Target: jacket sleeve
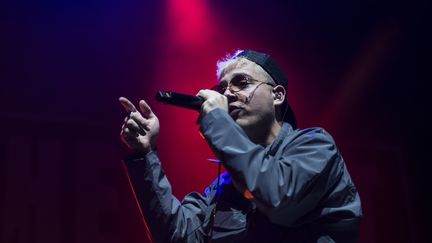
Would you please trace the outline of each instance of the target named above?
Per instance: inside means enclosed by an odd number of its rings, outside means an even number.
[[[212,206],[209,198],[195,192],[188,194],[181,203],[172,193],[171,186],[161,166],[161,164],[156,152],[152,151],[145,155],[138,155],[130,156],[123,160],[128,177],[138,203],[154,241],[155,242],[205,242],[208,223]]]
[[[300,218],[316,207],[321,199],[340,178],[343,172],[343,163],[331,136],[322,129],[309,129],[298,132],[283,141],[277,153],[273,154],[267,149],[250,141],[250,140],[238,124],[225,112],[220,109],[216,109],[206,114],[201,123],[201,131],[217,156],[222,162],[227,171],[232,175],[233,181],[248,193],[251,199],[255,201],[259,209],[274,223],[291,227]]]

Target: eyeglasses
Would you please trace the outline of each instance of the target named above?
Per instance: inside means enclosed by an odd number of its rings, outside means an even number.
[[[227,88],[231,93],[235,93],[240,91],[246,89],[255,83],[265,84],[269,85],[273,87],[275,86],[274,84],[257,80],[250,77],[249,76],[237,75],[232,79],[230,83],[224,83],[217,85],[215,85],[213,89],[217,91],[222,94],[226,93]]]

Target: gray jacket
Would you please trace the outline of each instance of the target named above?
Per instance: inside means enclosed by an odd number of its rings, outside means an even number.
[[[314,128],[293,130],[289,123],[284,123],[280,132],[273,143],[264,148],[250,141],[244,132],[232,119],[228,114],[220,109],[215,109],[206,115],[201,122],[201,130],[207,141],[228,172],[220,176],[219,189],[216,180],[206,189],[203,195],[196,192],[189,193],[181,202],[172,195],[171,186],[161,167],[157,153],[153,151],[145,155],[134,154],[124,160],[133,189],[155,242],[209,242],[249,242],[357,242],[361,212],[360,198],[347,170],[343,159],[330,135],[321,128]]]

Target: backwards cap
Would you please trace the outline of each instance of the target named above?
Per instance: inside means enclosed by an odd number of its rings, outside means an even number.
[[[251,50],[245,50],[238,53],[234,58],[241,57],[253,62],[262,67],[273,79],[277,85],[282,85],[288,92],[288,80],[283,72],[270,55],[263,53]],[[297,122],[293,111],[289,104],[286,98],[284,104],[283,102],[282,111],[284,112],[283,117],[283,121],[288,122],[295,130],[297,127]]]

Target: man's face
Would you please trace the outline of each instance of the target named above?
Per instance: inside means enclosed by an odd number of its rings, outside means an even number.
[[[224,93],[229,99],[229,114],[243,129],[252,129],[271,124],[275,117],[274,103],[273,102],[272,86],[268,85],[269,81],[269,75],[258,65],[246,59],[240,58],[229,64],[224,68],[220,77],[220,85],[227,88]],[[231,90],[228,88],[231,84]]]

